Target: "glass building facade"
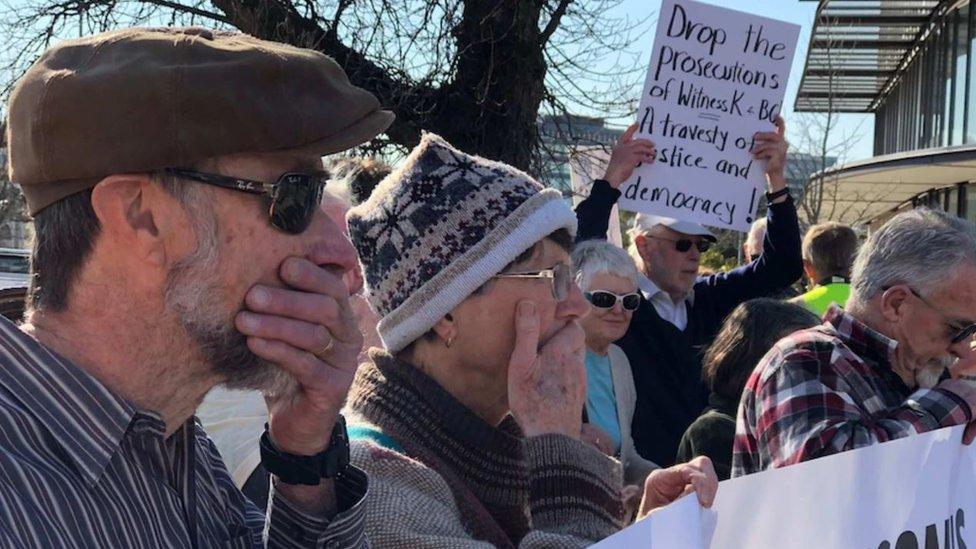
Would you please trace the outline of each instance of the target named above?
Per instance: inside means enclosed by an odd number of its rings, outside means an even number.
[[[948,12],[937,22],[895,83],[876,105],[875,116],[874,154],[879,155],[922,149],[976,143],[976,64],[973,59],[976,42],[976,9],[971,9],[968,2]]]
[[[976,222],[976,31],[976,0],[819,0],[803,75],[793,110],[799,112],[870,113],[875,115],[873,150],[875,158],[841,166],[827,174],[834,179],[838,195],[861,207],[840,221],[877,227],[901,209],[924,206],[941,209]],[[872,193],[883,193],[884,200],[872,200]]]

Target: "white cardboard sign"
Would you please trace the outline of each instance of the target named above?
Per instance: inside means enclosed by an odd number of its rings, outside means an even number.
[[[713,227],[746,231],[755,216],[765,185],[765,161],[754,161],[750,152],[755,132],[776,130],[772,121],[780,113],[800,26],[690,0],[664,0],[660,11],[657,32],[645,84],[637,114],[638,136],[655,141],[657,152],[656,162],[642,165],[621,188],[623,195],[619,202],[621,208],[692,221]]]
[[[720,483],[713,509],[702,510],[695,499],[687,497],[596,545],[602,549],[633,548],[741,549],[745,548],[816,549],[976,549],[976,446],[961,445],[963,426],[913,436]]]
[[[574,209],[583,199],[589,196],[593,182],[604,174],[609,163],[610,153],[604,146],[577,146],[572,149],[569,156],[569,160]],[[607,241],[623,248],[621,223],[620,222],[618,206],[614,205],[611,211],[608,229]]]

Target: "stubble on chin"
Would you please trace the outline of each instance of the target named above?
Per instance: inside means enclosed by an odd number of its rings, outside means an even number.
[[[280,396],[289,396],[298,391],[298,385],[292,376],[276,365],[254,354],[247,345],[247,338],[237,330],[234,320],[240,310],[240,306],[228,313],[221,302],[223,294],[217,280],[216,261],[201,261],[173,268],[167,278],[165,301],[166,309],[180,326],[195,349],[192,353],[207,371],[223,381],[226,388],[242,390],[256,390]]]

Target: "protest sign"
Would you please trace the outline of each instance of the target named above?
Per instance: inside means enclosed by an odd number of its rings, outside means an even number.
[[[591,549],[642,548],[677,548],[698,549],[703,547],[701,519],[703,512],[695,495],[691,494],[657,511],[630,527],[592,546]]]
[[[597,545],[601,548],[644,548],[731,549],[775,547],[782,549],[964,549],[976,546],[976,448],[960,444],[964,426],[927,433],[722,482],[712,509],[695,514],[689,509],[651,515],[649,525],[639,523]],[[653,542],[672,529],[684,531],[681,545]]]
[[[654,141],[658,152],[654,163],[642,165],[622,187],[621,208],[697,222],[708,226],[746,231],[756,214],[765,186],[765,161],[754,161],[750,153],[755,132],[776,130],[772,121],[780,113],[800,26],[689,0],[665,0],[662,4],[648,72],[637,115],[638,136]]]
[[[577,146],[572,149],[569,156],[570,176],[573,195],[573,206],[577,206],[582,200],[589,196],[593,181],[604,176],[610,157],[610,153],[605,146]],[[611,211],[607,239],[608,241],[623,248],[621,227],[618,208],[615,204]]]

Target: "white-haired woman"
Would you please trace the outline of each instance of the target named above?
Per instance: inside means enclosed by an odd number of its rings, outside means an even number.
[[[631,424],[635,409],[636,393],[629,361],[623,351],[613,343],[625,334],[641,299],[637,289],[638,272],[632,258],[622,249],[604,240],[590,240],[577,245],[572,255],[577,282],[590,306],[590,313],[580,321],[586,335],[586,348],[587,392],[585,409],[589,427],[584,429],[585,438],[607,453],[618,457],[623,465],[625,483],[640,485],[651,471],[657,468],[656,464],[643,458],[636,452],[631,435]]]

